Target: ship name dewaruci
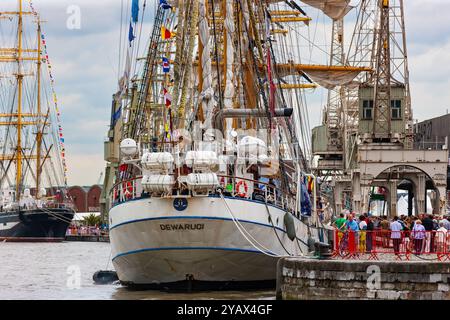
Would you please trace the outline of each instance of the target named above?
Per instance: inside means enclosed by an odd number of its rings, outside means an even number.
[[[203,230],[204,228],[204,224],[161,224],[160,227],[162,231],[175,231],[194,230]]]

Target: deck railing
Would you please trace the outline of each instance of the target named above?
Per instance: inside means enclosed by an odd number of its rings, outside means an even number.
[[[19,206],[19,204],[15,202],[12,206],[8,206],[0,205],[0,213],[5,213],[14,212],[20,209],[22,211],[26,211],[44,209],[42,210],[49,209],[70,209],[75,210],[75,207],[73,203],[69,202],[58,203],[56,202],[44,202],[39,205],[36,203],[32,203],[25,205]]]
[[[235,177],[224,175],[218,175],[221,192],[227,197],[239,198],[263,202],[276,206],[297,215],[295,208],[296,204],[295,196],[285,193],[274,185],[264,182],[241,177]],[[112,206],[135,199],[150,196],[143,189],[141,184],[142,176],[131,179],[124,180],[114,185],[111,191]],[[183,183],[177,181],[173,193],[169,195],[161,195],[161,197],[182,197],[191,196],[191,194]],[[220,190],[215,190],[208,195],[218,195]]]

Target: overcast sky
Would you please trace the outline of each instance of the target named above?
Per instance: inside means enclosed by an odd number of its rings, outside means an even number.
[[[52,64],[63,122],[69,171],[69,185],[89,185],[97,183],[105,164],[103,158],[103,142],[107,133],[109,121],[112,95],[117,88],[121,4],[121,0],[33,0],[33,4],[46,22],[43,27]],[[450,107],[450,20],[445,13],[450,12],[450,0],[405,0],[411,84],[414,119],[423,120],[445,114]],[[326,91],[317,89],[315,93],[308,94],[311,128],[321,123],[320,113],[326,98]],[[67,21],[70,16],[66,11],[72,4],[81,8],[81,29],[67,29]],[[2,9],[16,5],[16,0],[1,0]],[[158,0],[148,0],[150,11]],[[125,6],[132,1],[123,0]]]

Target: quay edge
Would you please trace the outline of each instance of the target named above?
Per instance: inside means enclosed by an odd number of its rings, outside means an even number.
[[[348,261],[286,258],[279,260],[277,281],[277,299],[290,300],[450,300],[450,262],[412,261]]]

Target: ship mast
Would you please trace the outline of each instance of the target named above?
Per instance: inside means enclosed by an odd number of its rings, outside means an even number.
[[[43,159],[42,154],[45,127],[49,125],[47,120],[48,115],[43,120],[42,107],[42,101],[41,84],[42,76],[41,71],[42,67],[41,22],[42,22],[37,14],[32,12],[23,11],[23,5],[22,0],[18,0],[18,10],[11,12],[1,12],[0,15],[5,16],[18,16],[16,46],[12,48],[0,48],[1,55],[0,60],[1,63],[13,63],[17,64],[17,69],[14,75],[17,82],[17,109],[13,112],[0,113],[0,126],[13,127],[17,130],[17,136],[11,154],[5,154],[0,156],[0,161],[10,161],[4,170],[4,175],[1,179],[2,184],[4,178],[7,178],[11,163],[15,163],[15,185],[16,201],[20,200],[25,171],[31,169],[30,160],[36,160],[36,173],[35,178],[37,194],[42,184],[42,170],[43,164],[49,156],[48,153]],[[37,74],[36,78],[37,84],[36,113],[26,111],[26,101],[24,101],[24,77],[35,75],[32,73],[26,73],[24,70],[23,62],[36,62]],[[36,15],[37,21],[37,48],[30,49],[24,48],[24,16]],[[27,135],[22,132],[28,126],[36,126],[36,153],[26,154],[27,146]]]
[[[41,67],[42,63],[41,58],[41,21],[39,15],[37,18],[37,38],[38,46],[37,59],[38,57],[37,64],[37,115],[39,120],[41,120]],[[36,137],[37,150],[36,153],[37,157],[36,158],[36,198],[40,198],[41,173],[42,172],[41,163],[41,154],[43,134],[44,126],[41,127],[41,123],[38,121]]]
[[[20,188],[22,176],[22,139],[21,135],[22,125],[22,97],[23,79],[24,75],[22,73],[22,44],[23,22],[23,15],[22,0],[18,0],[19,4],[18,21],[18,54],[17,58],[18,68],[17,78],[18,86],[18,92],[17,121],[17,130],[16,169],[16,195],[17,199],[20,199]]]

